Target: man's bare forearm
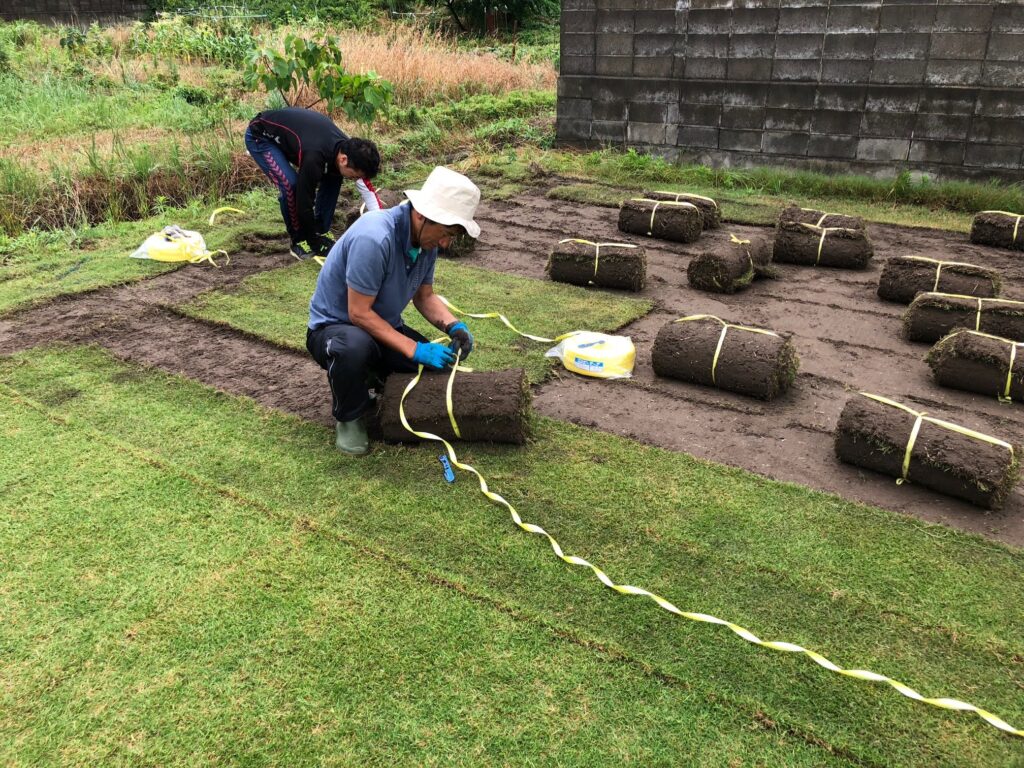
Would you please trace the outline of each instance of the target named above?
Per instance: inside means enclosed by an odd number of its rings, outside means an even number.
[[[456,321],[454,316],[436,294],[431,291],[428,295],[414,297],[414,303],[415,307],[425,319],[438,329],[444,331],[447,326]]]

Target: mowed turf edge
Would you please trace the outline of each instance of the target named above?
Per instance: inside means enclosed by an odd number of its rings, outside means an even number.
[[[501,311],[520,331],[551,338],[570,330],[613,331],[646,314],[652,307],[652,302],[550,282],[502,274],[440,259],[436,267],[434,290],[462,310],[475,313]],[[316,263],[306,262],[247,277],[236,290],[213,290],[176,309],[187,316],[225,325],[285,347],[304,351],[309,301],[315,287],[318,271]],[[548,346],[524,339],[495,319],[465,319],[475,337],[475,347],[467,363],[475,369],[490,370],[523,366],[534,384],[551,370],[552,360],[542,357]],[[444,335],[428,324],[411,305],[404,314],[405,322],[431,339]]]
[[[194,760],[264,762],[293,765],[354,764],[466,765],[549,762],[570,765],[666,765],[769,761],[793,766],[846,765],[848,761],[771,723],[648,674],[645,670],[566,642],[548,627],[518,617],[318,530],[312,523],[272,513],[236,492],[214,486],[72,420],[41,411],[25,398],[0,389],[0,459],[21,472],[1,474],[5,572],[0,582],[0,601],[5,619],[0,634],[7,661],[0,673],[0,750],[6,765],[30,765],[59,756],[61,764],[192,764]]]
[[[607,568],[613,577],[656,589],[686,609],[702,609],[735,620],[767,638],[801,642],[847,665],[865,666],[900,678],[930,695],[959,695],[1012,720],[1017,702],[1005,692],[1003,661],[1017,650],[1004,629],[1016,620],[1012,605],[1004,610],[984,586],[1015,579],[1019,555],[958,535],[940,543],[920,533],[924,525],[885,516],[839,500],[585,430],[544,422],[542,439],[522,452],[472,447],[466,459],[482,458],[491,485],[518,504],[525,517],[548,527],[569,548]],[[35,363],[51,371],[46,379],[28,363],[4,367],[4,379],[35,383],[41,399],[59,397],[61,412],[73,411],[109,433],[130,435],[132,442],[276,504],[303,510],[322,525],[356,532],[490,595],[592,635],[594,643],[620,646],[654,669],[694,681],[719,696],[753,702],[778,721],[819,734],[837,746],[853,743],[864,759],[883,759],[895,746],[904,764],[938,762],[954,744],[960,755],[982,757],[994,742],[960,715],[927,711],[887,690],[834,678],[805,661],[757,650],[710,627],[685,627],[651,607],[614,595],[555,560],[545,546],[514,531],[503,514],[486,504],[472,486],[443,491],[429,452],[391,448],[353,466],[334,456],[323,431],[165,376],[127,371],[94,352],[60,353],[48,353]],[[311,492],[302,476],[331,477],[341,472],[344,503]],[[947,745],[922,746],[934,728],[952,733]],[[868,713],[883,720],[870,730],[874,745],[861,745]],[[167,412],[178,410],[173,442],[165,440]],[[559,482],[578,491],[578,505],[559,497]],[[827,528],[843,547],[816,540],[816,527]],[[398,464],[408,476],[377,478],[382,468]],[[272,422],[275,429],[255,449],[250,438]],[[626,515],[613,508],[639,496],[645,501]],[[695,671],[726,665],[712,684]],[[381,492],[394,497],[383,509],[374,502]],[[274,475],[273,489],[251,479]],[[126,406],[144,421],[122,417]],[[82,392],[69,400],[57,390]]]

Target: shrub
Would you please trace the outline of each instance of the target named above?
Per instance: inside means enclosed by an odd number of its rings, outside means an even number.
[[[174,91],[175,96],[182,99],[188,103],[197,106],[204,106],[213,103],[215,99],[212,93],[206,89],[200,86],[188,85],[179,85]]]
[[[385,108],[391,103],[393,91],[391,84],[372,73],[351,75],[344,70],[341,50],[328,37],[321,43],[289,34],[284,38],[283,53],[269,47],[257,50],[247,62],[244,78],[247,85],[254,90],[260,86],[270,93],[277,92],[288,104],[295,105],[302,90],[311,88],[319,96],[316,100],[302,106],[311,107],[323,102],[329,111],[342,110],[353,120],[366,124],[371,123],[378,111]],[[292,99],[287,98],[289,93],[295,94]]]
[[[0,44],[6,43],[17,49],[21,49],[37,43],[41,36],[42,27],[35,22],[23,21],[16,21],[9,23],[0,23]]]

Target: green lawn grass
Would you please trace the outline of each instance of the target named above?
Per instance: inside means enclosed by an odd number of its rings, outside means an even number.
[[[652,303],[550,282],[505,275],[440,259],[436,265],[434,290],[468,313],[503,312],[520,331],[550,338],[571,330],[613,331],[650,311]],[[226,324],[283,346],[304,350],[309,300],[316,282],[317,264],[308,262],[248,277],[237,290],[208,292],[180,310],[200,319]],[[541,381],[551,368],[552,360],[542,355],[551,346],[526,340],[496,320],[465,319],[475,337],[475,347],[468,364],[475,369],[492,370],[524,366],[532,382]],[[408,324],[431,339],[440,334],[411,307],[403,315]]]
[[[180,268],[181,264],[129,258],[131,253],[151,234],[170,224],[180,224],[183,228],[201,231],[210,250],[223,249],[230,253],[238,248],[245,236],[263,233],[279,233],[280,225],[276,202],[270,194],[258,190],[227,202],[244,211],[244,215],[225,214],[218,218],[215,227],[208,226],[208,218],[215,206],[204,205],[197,201],[185,208],[168,210],[161,214],[138,222],[105,223],[76,232],[64,231],[45,232],[34,229],[16,238],[0,237],[0,262],[4,265],[0,277],[0,315],[52,298],[135,281]],[[185,268],[200,269],[215,268],[207,263]],[[222,254],[214,257],[219,264],[225,263]]]
[[[671,764],[688,753],[707,766],[769,760],[803,766],[840,765],[844,762],[726,706],[695,700],[689,691],[565,642],[543,624],[527,623],[297,518],[283,508],[269,509],[242,496],[199,481],[167,464],[149,461],[120,443],[115,448],[77,423],[70,425],[0,394],[1,467],[4,569],[0,584],[0,637],[5,659],[0,678],[0,757],[5,765],[262,764],[289,765],[473,765],[554,760],[563,765]]]
[[[510,149],[492,153],[478,152],[461,164],[466,171],[495,179],[544,182],[544,174],[555,174],[564,181],[549,192],[555,198],[600,205],[612,205],[647,188],[692,192],[723,200],[725,217],[744,223],[757,224],[774,223],[780,210],[793,201],[803,206],[858,215],[872,221],[909,226],[941,228],[961,232],[969,231],[973,212],[987,208],[1010,210],[1024,207],[1024,196],[1019,187],[958,182],[915,184],[901,180],[882,180],[865,177],[828,175],[769,168],[735,169],[714,169],[702,166],[674,165],[656,157],[621,151],[576,152],[569,150],[524,151]]]
[[[94,351],[58,349],[0,360],[4,458],[0,480],[6,552],[17,564],[2,581],[3,641],[18,661],[2,670],[6,718],[0,720],[5,756],[39,754],[59,741],[78,762],[95,762],[97,748],[128,762],[134,745],[159,764],[193,753],[233,758],[287,753],[294,762],[320,762],[321,733],[334,734],[331,754],[340,762],[372,762],[383,748],[408,761],[691,764],[819,765],[831,760],[861,765],[1011,765],[1023,747],[972,716],[927,708],[883,687],[839,678],[803,659],[750,647],[724,629],[680,621],[641,599],[616,596],[583,571],[559,562],[541,539],[523,534],[463,476],[453,487],[443,482],[434,447],[378,447],[362,461],[337,455],[326,430],[175,378],[131,368]],[[681,606],[735,621],[766,638],[801,643],[845,666],[866,668],[901,679],[926,695],[954,695],[990,709],[1018,726],[1023,720],[1019,589],[1024,555],[962,534],[601,433],[540,419],[535,441],[526,447],[464,446],[462,453],[525,517],[551,531],[568,551],[591,559],[617,580],[649,588]],[[537,725],[514,714],[516,706],[548,717]],[[468,739],[480,753],[444,751]],[[26,403],[39,403],[46,423]],[[209,549],[210,569],[197,565]],[[456,593],[469,605],[446,603]]]

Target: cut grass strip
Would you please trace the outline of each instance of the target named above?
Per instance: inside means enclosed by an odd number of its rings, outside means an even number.
[[[443,484],[432,447],[378,449],[363,461],[349,460],[331,451],[328,431],[159,374],[126,375],[126,368],[93,351],[30,354],[0,363],[0,380],[119,441],[294,520],[309,520],[322,531],[358,541],[522,617],[523,623],[537,622],[689,687],[696,696],[768,718],[779,727],[864,764],[931,765],[1004,765],[1019,756],[1020,744],[972,717],[917,705],[884,688],[838,678],[804,660],[753,649],[724,630],[679,621],[642,602],[616,596],[588,576],[559,563],[543,543],[516,532],[504,513],[484,501],[472,483]],[[1019,694],[1022,608],[1005,595],[1018,592],[1024,560],[1021,553],[811,491],[548,420],[540,420],[537,442],[526,449],[472,446],[464,454],[528,519],[549,529],[570,552],[592,559],[616,579],[656,591],[681,606],[735,621],[766,638],[805,644],[844,665],[868,668],[906,682],[927,695],[959,696],[1018,724],[1024,719],[1024,705]]]
[[[779,207],[770,203],[762,203],[738,200],[723,196],[715,188],[694,186],[689,188],[669,191],[684,191],[714,198],[721,208],[723,222],[732,222],[755,225],[774,225],[778,219]],[[639,189],[625,189],[593,184],[578,183],[559,185],[552,188],[544,195],[551,199],[563,200],[590,205],[619,208],[623,200],[633,197],[639,197],[643,190]]]
[[[245,236],[262,233],[277,234],[280,230],[279,213],[273,196],[261,191],[241,196],[230,203],[246,212],[244,216],[234,214],[222,216],[214,227],[207,225],[208,217],[216,205],[207,206],[197,202],[185,208],[170,210],[158,216],[135,222],[103,224],[74,233],[67,231],[48,232],[32,231],[16,238],[0,238],[0,263],[4,264],[0,277],[0,315],[53,298],[136,281],[182,267],[181,263],[169,263],[130,258],[130,254],[151,234],[172,223],[202,233],[210,250],[222,249],[233,252]],[[215,268],[206,263],[185,268],[210,269]],[[224,264],[223,255],[216,255],[217,263]]]
[[[546,760],[563,765],[784,764],[794,766],[847,765],[851,763],[772,724],[564,640],[544,625],[527,622],[324,533],[286,507],[268,511],[233,492],[221,492],[157,461],[145,461],[85,428],[64,423],[0,392],[0,515],[0,551],[5,553],[0,586],[0,640],[5,662],[0,669],[0,759],[9,766],[49,763],[57,753],[63,765],[135,764],[192,765],[199,754],[204,762],[291,765],[498,765]]]
[[[442,260],[437,263],[434,289],[463,310],[476,313],[501,311],[523,332],[552,338],[567,331],[579,329],[612,331],[646,314],[653,305],[648,301],[620,297],[607,293],[506,275]],[[309,300],[315,286],[318,267],[310,262],[258,274],[244,280],[238,290],[208,292],[180,309],[189,316],[225,324],[283,346],[304,351]],[[547,346],[523,339],[496,320],[466,320],[476,339],[469,366],[484,371],[524,366],[532,382],[542,381],[554,362],[542,356]],[[405,322],[431,339],[440,334],[411,307],[405,314]]]
[[[538,179],[544,172],[581,183],[581,187],[555,194],[572,194],[577,201],[588,202],[586,186],[596,185],[622,190],[623,198],[633,191],[651,188],[694,192],[715,198],[721,197],[757,208],[745,210],[738,207],[729,217],[739,222],[755,224],[774,223],[774,216],[794,200],[803,206],[858,215],[875,222],[969,232],[973,212],[985,209],[1013,210],[1023,197],[1018,187],[951,182],[946,184],[915,184],[904,179],[884,180],[853,176],[833,176],[768,168],[728,169],[675,165],[653,156],[613,150],[586,153],[532,148],[527,151],[512,150],[489,154],[478,152],[458,166],[471,176],[480,175],[517,181]],[[593,204],[607,204],[610,199],[606,194],[594,191]]]

